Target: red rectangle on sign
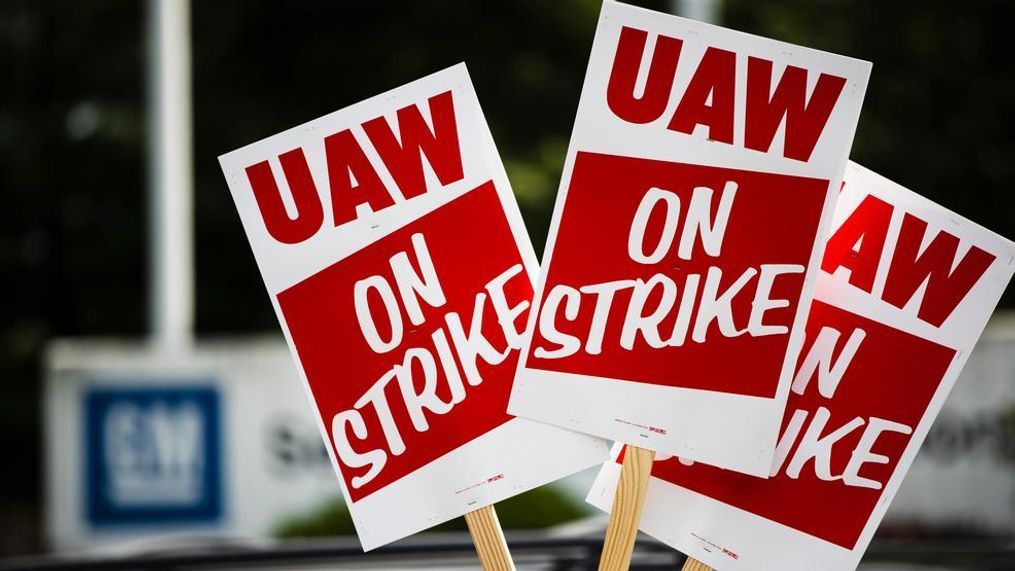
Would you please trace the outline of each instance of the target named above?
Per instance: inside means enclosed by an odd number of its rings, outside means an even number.
[[[685,466],[676,459],[657,462],[653,468],[653,476],[848,549],[853,549],[910,439],[954,357],[955,350],[815,300],[810,312],[801,362],[805,364],[818,342],[828,350],[812,375],[798,375],[786,409],[776,461],[777,472],[770,480],[756,478],[700,464]],[[833,389],[828,380],[836,369],[843,374]]]
[[[355,502],[510,420],[506,408],[518,356],[507,333],[523,329],[533,288],[492,181],[473,190],[278,294],[278,301],[329,436],[329,444],[336,453],[350,498]],[[411,283],[393,278],[396,257],[409,264],[413,276],[427,275],[419,248],[424,244],[442,292],[443,303],[415,296],[416,316],[405,298],[414,296]],[[361,284],[376,340],[393,345],[380,351],[368,341],[355,302],[357,283]],[[513,319],[502,320],[504,306],[519,308]],[[390,291],[389,304],[384,303],[384,291]],[[335,446],[338,439],[352,451]],[[395,315],[388,314],[388,307],[398,307]],[[332,423],[339,413],[345,421]],[[416,281],[417,291],[426,285]]]
[[[579,152],[575,161],[527,363],[529,368],[763,397],[775,395],[829,184],[827,180],[645,159]],[[725,214],[725,233],[717,240],[707,236]],[[638,212],[647,213],[636,232]],[[639,321],[652,323],[640,328],[631,325]]]

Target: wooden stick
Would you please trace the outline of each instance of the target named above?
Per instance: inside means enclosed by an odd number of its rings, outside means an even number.
[[[602,555],[600,560],[599,571],[626,571],[629,567],[638,530],[638,526],[641,514],[655,452],[637,447],[628,445],[625,450],[623,463],[606,533]]]
[[[502,531],[494,506],[490,505],[465,514],[465,518],[482,567],[486,571],[514,571],[515,568]]]
[[[683,567],[682,566],[682,571],[714,571],[714,569],[699,561],[693,558],[688,557]]]

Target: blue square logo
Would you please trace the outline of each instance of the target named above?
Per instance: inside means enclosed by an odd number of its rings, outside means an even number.
[[[97,387],[88,390],[85,396],[85,438],[86,518],[95,526],[116,525],[214,523],[222,514],[221,487],[220,398],[215,387],[189,384],[184,386],[139,387],[135,385]]]

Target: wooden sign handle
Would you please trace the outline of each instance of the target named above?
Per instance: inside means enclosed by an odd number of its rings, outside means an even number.
[[[506,543],[494,506],[490,505],[465,514],[465,518],[482,567],[486,571],[514,571],[515,567]]]
[[[655,455],[654,451],[628,445],[625,449],[624,458],[607,529],[598,571],[625,571],[629,568],[637,533],[652,465]]]
[[[714,569],[699,561],[693,558],[689,557],[682,568],[682,571],[714,571]]]

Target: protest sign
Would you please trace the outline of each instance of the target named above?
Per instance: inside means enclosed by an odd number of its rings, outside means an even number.
[[[370,549],[549,482],[604,460],[606,450],[598,439],[505,414],[538,264],[465,67],[461,64],[222,156],[220,161],[276,313],[296,362],[364,549]]]
[[[849,164],[806,328],[806,340],[796,370],[775,457],[765,480],[673,457],[660,457],[653,465],[640,529],[719,570],[850,570],[856,567],[937,414],[1015,270],[1015,244],[857,165]],[[621,468],[610,462],[602,469],[588,500],[607,510]]]
[[[871,67],[863,62],[608,1],[603,5],[544,257],[544,272],[527,326],[532,338],[523,353],[509,408],[510,413],[756,475],[768,472],[810,301],[823,232],[829,221]]]

